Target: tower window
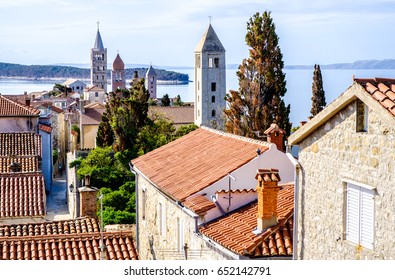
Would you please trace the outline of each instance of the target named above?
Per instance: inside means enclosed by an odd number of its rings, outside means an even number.
[[[214,65],[213,61],[213,58],[209,58],[209,68],[213,68],[213,63]]]
[[[212,117],[215,117],[216,115],[216,111],[214,110],[213,109],[211,113]]]
[[[213,95],[211,99],[212,103],[215,103],[215,96]]]
[[[356,131],[359,132],[367,132],[368,130],[368,108],[362,101],[358,99],[357,101],[356,108]]]
[[[211,83],[211,91],[216,91],[216,83]]]
[[[195,62],[196,68],[200,68],[201,67],[200,64],[200,55],[196,55],[195,58]]]
[[[219,58],[214,58],[214,67],[217,68],[219,67]]]

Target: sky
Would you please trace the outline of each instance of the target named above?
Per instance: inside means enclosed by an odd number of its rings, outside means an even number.
[[[150,64],[164,66],[194,66],[194,49],[207,28],[211,17],[211,23],[226,50],[226,64],[240,64],[242,60],[248,56],[248,47],[245,42],[247,21],[257,12],[270,11],[275,25],[285,65],[305,65],[338,63],[369,59],[395,59],[394,37],[394,28],[395,0],[358,0],[354,1],[334,0],[152,0],[97,0],[93,1],[67,0],[0,0],[0,62],[24,64],[72,64],[89,63],[90,50],[94,44],[98,21],[103,42],[108,54],[108,62],[112,62],[118,51],[125,64]]]

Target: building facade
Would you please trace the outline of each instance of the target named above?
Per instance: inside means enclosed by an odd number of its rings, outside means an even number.
[[[222,128],[224,124],[224,118],[223,111],[226,107],[225,97],[226,93],[226,72],[225,49],[215,32],[211,25],[211,23],[195,49],[195,63],[194,67],[195,83],[195,110],[194,115],[195,123],[198,127],[202,125],[215,128]]]
[[[107,49],[104,47],[100,33],[99,28],[98,28],[97,32],[94,46],[91,50],[90,54],[91,70],[91,84],[100,88],[107,92]]]
[[[393,205],[395,178],[395,147],[394,143],[395,131],[395,95],[394,91],[395,79],[355,79],[353,85],[342,94],[322,111],[289,137],[289,144],[299,146],[299,161],[300,167],[296,168],[298,189],[296,198],[298,207],[297,216],[297,258],[303,259],[395,259],[395,209]]]

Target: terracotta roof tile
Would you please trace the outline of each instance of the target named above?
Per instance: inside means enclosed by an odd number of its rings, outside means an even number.
[[[13,133],[0,133],[0,156],[41,156],[41,135],[37,134],[33,132],[15,132]]]
[[[64,112],[64,110],[58,107],[47,101],[42,101],[40,102],[33,102],[32,105],[33,107],[37,109],[37,108],[42,107],[47,108],[59,114]]]
[[[257,202],[251,203],[211,222],[201,227],[200,232],[230,250],[238,254],[253,257],[261,257],[292,256],[293,249],[292,247],[293,225],[293,185],[287,185],[282,187],[278,194],[277,208],[278,216],[278,224],[269,228],[259,236],[252,232],[257,228]]]
[[[45,188],[43,175],[39,173],[11,173],[9,174],[2,174],[0,177],[0,218],[9,218],[13,217],[15,218],[45,216]]]
[[[101,254],[100,248],[101,240],[101,233],[89,233],[85,234],[60,235],[44,236],[36,236],[28,238],[24,237],[14,237],[0,238],[0,259],[5,260],[95,260],[101,260]],[[105,259],[112,260],[137,260],[139,259],[134,240],[131,232],[103,232],[103,239],[106,245]],[[121,244],[129,244],[126,250],[120,252]]]
[[[105,110],[104,108],[94,107],[92,108],[85,108],[85,113],[81,115],[81,121],[82,125],[99,125],[101,121],[101,117]]]
[[[158,114],[167,118],[171,120],[175,125],[179,125],[190,124],[194,123],[194,107],[192,106],[151,106],[150,105],[148,114],[151,116]]]
[[[13,157],[7,156],[0,156],[0,173],[9,173],[10,171],[10,166],[12,162],[16,162],[22,165],[22,172],[33,172],[38,171],[38,157],[36,156],[17,156]]]
[[[191,197],[186,199],[183,205],[190,209],[194,212],[199,215],[200,214],[207,212],[207,211],[216,207],[216,205],[206,197],[203,195],[198,195],[200,196]]]
[[[47,125],[41,124],[39,124],[39,129],[45,132],[50,133],[51,133],[52,129],[52,127]]]
[[[372,78],[368,79],[354,78],[354,81],[359,84],[378,102],[393,115],[395,116],[395,79],[381,78]]]
[[[34,116],[38,117],[40,113],[40,111],[32,107],[27,106],[23,104],[9,99],[2,95],[0,95],[0,116]]]
[[[168,195],[180,201],[184,201],[188,197],[205,188],[256,157],[258,148],[263,152],[269,149],[271,144],[261,141],[234,135],[202,127],[172,142],[146,154],[132,161],[135,167],[155,184],[159,188]]]

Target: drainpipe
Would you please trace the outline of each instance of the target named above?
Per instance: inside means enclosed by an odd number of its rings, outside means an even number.
[[[294,205],[293,234],[294,232],[293,241],[293,260],[297,260],[298,248],[298,218],[299,206],[298,208],[299,202],[299,179],[300,165],[298,161],[289,153],[287,153],[287,155],[291,162],[294,166]]]
[[[185,207],[184,207],[180,205],[182,207],[182,211],[188,215],[194,218],[195,224],[195,226],[194,233],[198,233],[199,229],[198,231],[198,220],[199,216],[197,214],[190,210]]]
[[[139,245],[139,215],[138,217],[139,210],[138,212],[139,206],[139,198],[138,193],[139,195],[138,184],[138,173],[134,170],[133,165],[130,161],[129,164],[130,170],[135,176],[135,184],[136,202],[136,239],[135,241],[136,243],[137,248],[138,252],[140,248]]]

